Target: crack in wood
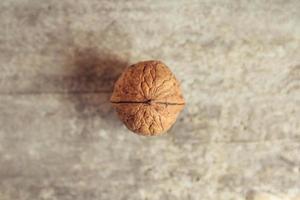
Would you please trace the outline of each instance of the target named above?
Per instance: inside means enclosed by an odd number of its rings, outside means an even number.
[[[9,95],[14,96],[21,95],[52,95],[50,94],[57,95],[55,94],[61,95],[78,94],[78,95],[85,94],[106,94],[111,93],[111,91],[105,90],[101,90],[99,91],[25,91],[7,92],[0,92],[0,96],[4,96]]]

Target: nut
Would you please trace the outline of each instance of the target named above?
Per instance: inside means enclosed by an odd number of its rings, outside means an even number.
[[[111,103],[116,110],[120,119],[123,121],[127,128],[136,133],[147,136],[158,135],[165,132],[174,124],[179,113],[184,108],[185,102],[180,89],[179,83],[175,77],[166,65],[159,61],[144,61],[127,67],[121,75],[115,84],[113,93],[111,99]]]

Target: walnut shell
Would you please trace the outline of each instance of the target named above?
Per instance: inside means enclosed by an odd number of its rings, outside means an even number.
[[[175,122],[178,115],[184,107],[185,103],[183,96],[182,96],[179,83],[175,77],[166,65],[159,61],[144,61],[127,67],[116,82],[115,84],[113,93],[111,97],[111,103],[116,110],[120,118],[127,127],[127,128],[136,133],[147,136],[152,135],[158,135],[167,131]]]

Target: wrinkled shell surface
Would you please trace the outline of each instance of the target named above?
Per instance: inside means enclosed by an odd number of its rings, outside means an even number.
[[[111,99],[111,101],[117,112],[120,118],[131,131],[143,135],[158,135],[167,131],[175,122],[178,115],[183,108],[185,103],[181,93],[179,83],[175,77],[166,65],[159,61],[145,61],[130,66],[124,71],[115,84],[114,90]]]

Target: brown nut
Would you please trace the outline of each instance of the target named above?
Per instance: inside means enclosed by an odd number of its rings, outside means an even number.
[[[185,102],[181,92],[179,83],[175,77],[166,65],[159,61],[144,61],[127,67],[121,75],[115,84],[113,93],[111,97],[111,103],[116,110],[120,118],[127,127],[127,128],[136,133],[147,136],[158,135],[165,132],[174,124],[179,113],[184,108]]]

